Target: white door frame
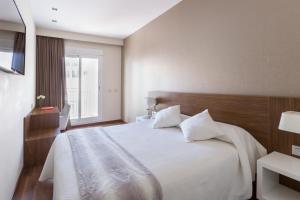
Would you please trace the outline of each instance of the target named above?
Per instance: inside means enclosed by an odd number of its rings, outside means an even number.
[[[103,59],[103,55],[79,55],[75,55],[69,54],[64,57],[80,58],[79,59],[79,82],[78,80],[79,88],[79,94],[78,98],[79,102],[78,105],[78,109],[79,119],[71,119],[71,124],[74,125],[81,125],[85,124],[101,122],[103,117],[102,118],[103,111],[102,106],[103,104],[102,99],[102,83],[101,85],[102,77]],[[82,58],[97,58],[98,60],[98,116],[96,117],[85,118],[81,118],[81,82]]]

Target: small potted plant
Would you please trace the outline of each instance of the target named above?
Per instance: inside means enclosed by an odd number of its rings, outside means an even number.
[[[45,99],[46,97],[44,95],[41,95],[37,96],[37,101],[39,109],[40,108],[42,104],[42,103]]]

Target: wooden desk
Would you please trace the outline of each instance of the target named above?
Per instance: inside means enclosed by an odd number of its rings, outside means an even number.
[[[36,108],[24,119],[24,166],[25,168],[43,165],[45,161],[50,148],[56,136],[60,134],[59,125],[59,112],[58,108],[53,108],[55,109],[45,111],[40,109]]]

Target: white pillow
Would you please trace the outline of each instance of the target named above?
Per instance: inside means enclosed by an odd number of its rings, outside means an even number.
[[[204,111],[187,119],[180,124],[185,140],[188,142],[196,141],[201,140],[206,140],[217,137],[222,135],[222,133],[219,128],[217,123],[213,120],[209,114],[208,110]]]
[[[176,105],[176,106],[169,107],[158,112],[156,114],[154,121],[152,125],[153,128],[164,128],[176,126],[180,124],[181,122],[180,109],[180,105]]]
[[[186,115],[184,114],[179,115],[181,116],[181,120],[182,122],[187,119],[191,117],[191,116]]]
[[[180,114],[181,120],[181,122],[182,122],[187,119],[191,117],[191,116],[186,115],[184,114]],[[181,123],[177,125],[176,127],[180,128],[180,125]]]

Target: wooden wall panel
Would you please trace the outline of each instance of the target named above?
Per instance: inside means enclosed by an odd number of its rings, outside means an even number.
[[[293,103],[294,107],[293,110],[298,111],[300,111],[300,98],[295,98],[294,101],[294,105]],[[300,135],[298,134],[294,134],[293,136],[293,140],[294,144],[300,146]]]
[[[271,103],[272,109],[271,107],[272,127],[272,149],[273,151],[277,151],[286,154],[291,155],[292,151],[291,147],[293,144],[298,145],[300,145],[300,136],[297,134],[287,132],[279,130],[278,128],[280,120],[281,114],[282,112],[289,111],[300,111],[300,99],[298,98],[288,98],[278,97],[274,97],[271,99]]]
[[[268,97],[245,96],[231,95],[207,94],[186,93],[164,92],[154,91],[149,93],[149,96],[156,97],[158,101],[158,109],[172,105],[181,105],[182,114],[193,115],[202,111],[208,108],[211,115],[217,121],[233,124],[244,128],[250,132],[256,139],[269,149],[271,148],[271,131],[270,126],[271,122],[270,113],[270,98]]]
[[[149,96],[157,98],[158,104],[157,108],[160,109],[172,105],[181,105],[182,114],[193,115],[202,111],[208,108],[213,118],[217,121],[233,124],[241,127],[247,130],[260,142],[267,148],[269,152],[276,151],[290,155],[291,155],[291,147],[293,144],[300,145],[300,135],[295,134],[282,131],[278,129],[281,113],[289,110],[300,111],[300,98],[284,97],[253,96],[233,95],[207,94],[170,92],[154,91],[150,91]]]

